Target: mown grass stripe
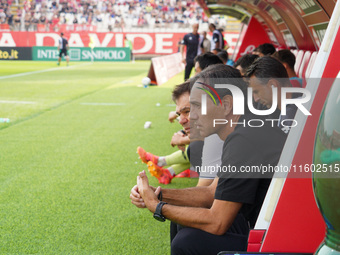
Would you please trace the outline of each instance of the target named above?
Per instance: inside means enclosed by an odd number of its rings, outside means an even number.
[[[16,101],[4,100],[0,100],[0,103],[7,104],[37,104],[37,102],[23,101]]]
[[[35,71],[29,72],[27,72],[16,74],[5,76],[0,76],[0,80],[6,79],[13,78],[30,75],[35,74],[43,73],[48,72],[57,71],[67,69],[71,69],[77,67],[89,65],[93,64],[91,63],[85,63],[83,64],[75,65],[63,67],[58,67],[42,70]]]

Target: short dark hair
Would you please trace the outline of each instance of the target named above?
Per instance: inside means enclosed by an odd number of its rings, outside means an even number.
[[[247,69],[259,56],[254,54],[245,54],[236,61],[233,66],[236,68],[238,66],[240,66],[245,73]]]
[[[62,32],[59,34],[62,36],[65,34]]]
[[[203,54],[202,54],[195,57],[194,62],[194,63],[198,62],[201,69],[203,70],[210,65],[217,64],[221,64],[222,62],[222,60],[216,55],[210,52],[208,52]]]
[[[279,60],[281,63],[285,63],[288,64],[289,67],[294,70],[294,66],[296,61],[296,57],[295,56],[290,50],[284,49],[285,50],[280,50],[274,53],[272,56]]]
[[[280,84],[283,86],[287,85],[285,84],[290,84],[288,74],[285,68],[281,62],[275,58],[270,56],[265,56],[255,60],[253,64],[247,69],[246,76],[250,78],[250,77],[254,75],[255,77],[260,79],[262,83],[266,83],[271,79],[280,79]]]
[[[256,51],[258,51],[265,55],[269,55],[273,54],[276,50],[273,44],[267,43],[266,43],[259,45],[256,49]]]
[[[203,71],[192,78],[190,85],[192,90],[195,82],[201,82],[204,87],[211,92],[212,96],[216,99],[217,103],[219,101],[216,95],[209,87],[213,87],[221,99],[227,95],[232,95],[229,89],[222,89],[216,88],[216,84],[232,84],[240,89],[247,98],[247,89],[248,85],[247,84],[242,77],[239,71],[233,67],[222,64],[215,64],[217,65],[212,65],[208,67]],[[210,86],[206,86],[206,84]],[[244,108],[247,109],[247,107]]]
[[[228,60],[228,55],[227,51],[223,50],[219,52],[218,51],[217,55],[223,62],[227,62]]]
[[[210,22],[209,27],[214,27],[212,28],[216,29],[216,25],[212,23],[211,24]]]
[[[188,93],[190,94],[191,87],[190,86],[190,80],[188,80],[183,83],[175,86],[172,92],[172,99],[175,103],[184,93]]]

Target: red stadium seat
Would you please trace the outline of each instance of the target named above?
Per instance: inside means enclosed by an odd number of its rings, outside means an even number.
[[[303,50],[299,50],[299,51],[296,57],[296,61],[295,63],[294,70],[297,74],[298,73],[302,60],[303,60],[304,52]]]
[[[303,78],[305,78],[305,72],[307,68],[310,58],[312,54],[310,51],[306,51],[304,55],[300,66],[299,69],[298,74],[297,72],[298,77]]]
[[[305,78],[309,78],[314,64],[317,57],[318,52],[314,51],[316,52],[313,52],[311,56],[307,67],[305,73]]]

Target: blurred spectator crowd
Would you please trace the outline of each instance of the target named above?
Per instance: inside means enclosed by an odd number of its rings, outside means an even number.
[[[82,30],[89,30],[101,32],[114,31],[119,31],[144,28],[149,29],[159,28],[170,29],[190,29],[191,23],[214,23],[219,26],[224,26],[226,22],[223,16],[218,16],[208,19],[198,4],[193,0],[182,1],[176,0],[89,0],[0,0],[0,24],[7,24],[12,31],[58,31],[64,26],[68,26],[70,30],[74,30],[75,26]]]

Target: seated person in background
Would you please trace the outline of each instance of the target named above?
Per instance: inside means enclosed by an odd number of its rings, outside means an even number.
[[[206,53],[196,56],[194,60],[194,65],[196,74],[200,73],[203,70],[207,67],[211,65],[217,64],[221,64],[222,62],[222,60],[216,55],[210,52]]]
[[[172,242],[171,247],[172,254],[216,254],[221,250],[238,251],[245,251],[247,246],[247,240],[249,232],[249,228],[253,228],[271,180],[259,176],[245,175],[241,176],[227,171],[221,171],[210,186],[202,186],[178,190],[155,188],[149,186],[147,177],[143,170],[137,178],[137,185],[132,188],[130,198],[133,204],[140,208],[147,208],[153,213],[155,218],[161,221],[168,219],[187,227],[179,231]],[[241,76],[239,71],[229,66],[221,65],[215,65],[209,67],[198,75],[194,77],[190,100],[191,106],[190,118],[192,122],[196,124],[201,136],[205,137],[216,133],[224,142],[221,167],[231,166],[239,170],[244,166],[277,165],[286,137],[278,128],[265,125],[261,127],[253,128],[239,124],[247,120],[261,117],[249,114],[247,109],[245,115],[237,115],[233,113],[233,94],[227,89],[219,89],[214,86],[218,84],[232,84],[237,87],[246,95],[247,91],[247,85]],[[207,103],[207,115],[201,115],[201,96],[206,94],[205,90],[219,95],[221,101],[216,104],[208,96]],[[213,125],[213,119],[224,119],[237,124],[233,125]],[[161,194],[161,201],[156,197]]]
[[[270,56],[265,56],[257,59],[247,70],[246,76],[249,78],[249,85],[253,90],[253,97],[255,102],[259,102],[264,105],[269,109],[271,108],[273,103],[272,92],[272,88],[277,88],[277,107],[280,112],[279,120],[277,124],[278,126],[283,132],[288,133],[290,130],[295,116],[297,109],[296,104],[288,104],[286,107],[286,115],[281,115],[281,89],[284,87],[293,87],[289,80],[287,72],[285,68],[280,61]],[[286,98],[296,98],[300,97],[300,93],[287,93]]]
[[[186,146],[184,151],[180,150],[168,156],[164,157],[159,157],[147,152],[142,148],[138,146],[137,151],[142,161],[148,165],[148,169],[151,175],[155,177],[159,180],[159,183],[166,184],[170,184],[173,177],[174,178],[177,173],[178,177],[190,177],[190,164],[189,159],[190,154],[187,150],[189,146],[187,146],[190,142],[188,135],[190,134],[190,123],[189,119],[190,107],[189,99],[190,95],[190,82],[186,82],[181,86],[177,86],[173,92],[173,100],[176,104],[176,112],[179,117],[179,122],[183,128],[183,132],[175,133],[172,139],[172,145]],[[202,151],[203,142],[199,142],[202,144],[194,144],[199,146],[198,151]],[[180,172],[187,169],[189,170],[184,172],[180,174]],[[201,158],[201,155],[198,155],[198,158]],[[199,166],[202,162],[198,162]],[[174,141],[174,136],[176,137]],[[194,176],[197,177],[197,174]],[[181,138],[188,138],[184,139]]]
[[[240,71],[241,75],[244,76],[248,67],[260,56],[253,54],[245,54],[236,61],[233,66]]]
[[[227,51],[223,50],[219,52],[218,51],[217,55],[222,61],[224,65],[226,65],[228,61],[228,55]]]
[[[302,78],[299,78],[296,73],[294,69],[296,58],[294,54],[289,50],[285,49],[286,50],[280,50],[274,53],[272,56],[279,60],[283,65],[286,68],[288,75],[293,87],[302,87],[303,82]]]
[[[259,45],[255,50],[254,48],[253,54],[258,55],[261,57],[268,55],[272,55],[276,50],[273,44],[267,43],[266,43]]]
[[[244,76],[245,76],[247,70],[255,60],[259,58],[259,56],[254,54],[245,54],[236,61],[233,66],[240,71],[241,75]],[[259,110],[263,110],[267,109],[267,107],[259,102],[252,101],[255,108]],[[279,116],[279,112],[277,111],[275,116],[272,117],[277,117]]]

